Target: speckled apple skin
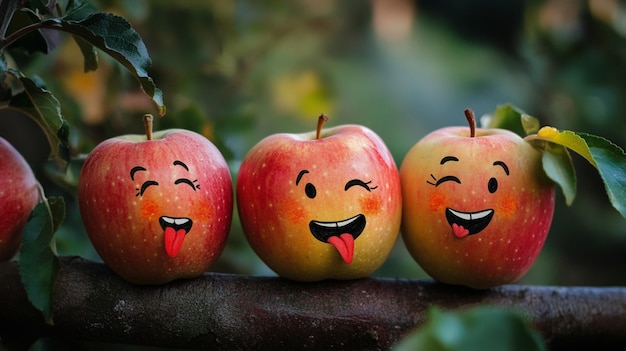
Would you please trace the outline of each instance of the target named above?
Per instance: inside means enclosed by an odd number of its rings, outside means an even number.
[[[237,180],[237,202],[239,215],[245,235],[252,248],[269,267],[282,277],[300,281],[317,281],[325,279],[354,279],[368,276],[383,264],[397,241],[401,217],[401,194],[398,170],[390,153],[381,138],[368,128],[356,125],[343,125],[323,130],[320,140],[316,139],[314,132],[299,134],[280,133],[268,136],[251,149],[244,159]],[[342,221],[360,214],[364,215],[367,223],[362,233],[355,239],[353,261],[347,265],[333,246],[314,237],[309,226],[312,221]],[[356,178],[366,184],[369,190],[362,186],[350,186]],[[316,189],[314,198],[307,197],[307,189],[312,187]]]
[[[554,212],[555,194],[554,183],[546,177],[542,167],[542,153],[514,133],[500,129],[477,129],[475,137],[470,137],[469,127],[446,127],[430,133],[411,148],[401,164],[400,173],[403,195],[402,237],[411,255],[428,274],[438,281],[478,288],[487,288],[517,281],[530,269],[540,252],[548,234]],[[458,236],[446,217],[446,209],[478,215],[482,211],[493,210],[493,216],[487,227],[477,233],[463,236],[462,230],[458,228]]]
[[[78,194],[81,216],[87,233],[95,249],[102,259],[113,271],[126,280],[135,284],[162,284],[180,278],[189,278],[201,275],[218,259],[225,245],[232,219],[233,203],[232,179],[226,162],[217,148],[202,135],[186,130],[171,129],[154,133],[152,140],[146,140],[146,135],[127,135],[106,140],[94,148],[85,161],[79,177]],[[158,221],[161,216],[192,219],[193,224],[176,256],[171,258],[166,252],[164,245],[164,230]],[[131,169],[142,166],[146,170],[136,171],[131,178]],[[142,188],[149,180],[159,184]],[[181,161],[188,169],[182,166],[174,161]]]
[[[24,228],[32,211],[39,201],[40,196],[38,183],[33,172],[28,164],[21,154],[7,141],[0,137],[0,257],[0,261],[4,261],[12,259],[19,249],[22,240]]]

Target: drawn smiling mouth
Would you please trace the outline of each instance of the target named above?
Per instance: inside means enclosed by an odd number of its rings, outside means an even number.
[[[182,217],[175,217],[161,216],[159,219],[159,223],[164,231],[164,238],[165,250],[169,257],[175,257],[179,253],[186,235],[191,230],[193,222],[190,218]]]
[[[452,228],[455,235],[460,238],[470,235],[477,234],[487,227],[494,215],[495,210],[491,209],[475,212],[462,212],[447,207],[445,212],[447,221]]]
[[[322,242],[332,244],[339,253],[346,264],[351,264],[354,254],[354,241],[362,232],[366,225],[366,219],[363,214],[359,214],[343,221],[330,222],[312,221],[309,224],[310,231],[316,239]]]

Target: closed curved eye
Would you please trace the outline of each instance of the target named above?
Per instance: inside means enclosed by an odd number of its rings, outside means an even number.
[[[437,179],[431,174],[431,176],[435,182],[427,181],[427,183],[432,185],[436,186],[436,187],[445,182],[450,181],[457,182],[455,183],[461,184],[461,182],[457,177],[453,176],[445,176],[441,178]]]
[[[148,180],[142,184],[141,189],[136,189],[140,191],[135,195],[138,196],[142,196],[148,187],[153,186],[157,186],[159,185],[158,182],[150,180]]]
[[[195,192],[200,186],[195,184],[193,183],[198,181],[196,180],[192,181],[186,178],[179,178],[181,179],[177,179],[174,183],[176,185],[181,184],[181,183],[189,185]]]
[[[366,182],[363,181],[359,179],[354,179],[347,182],[344,190],[346,191],[350,188],[354,186],[360,186],[364,188],[368,191],[369,191],[373,190],[377,188],[377,186],[371,187],[368,185],[372,183],[372,181]]]

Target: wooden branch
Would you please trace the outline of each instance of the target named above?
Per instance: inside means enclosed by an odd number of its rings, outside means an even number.
[[[427,280],[372,278],[350,281],[327,281],[315,283],[298,283],[272,277],[255,277],[208,273],[196,279],[175,282],[160,286],[132,286],[114,275],[105,265],[74,257],[63,257],[61,270],[55,291],[54,326],[48,326],[26,298],[15,262],[0,263],[0,341],[23,337],[47,336],[55,338],[182,348],[225,349],[388,349],[405,334],[424,322],[427,309],[433,304],[449,310],[479,305],[494,305],[522,311],[553,349],[572,346],[593,345],[597,348],[626,344],[626,288],[554,287],[510,285],[488,290],[477,290],[443,285]]]

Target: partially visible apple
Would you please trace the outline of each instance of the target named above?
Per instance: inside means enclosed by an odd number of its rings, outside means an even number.
[[[233,193],[231,176],[226,162],[217,148],[203,136],[188,130],[172,129],[152,133],[152,116],[146,115],[147,135],[127,135],[109,139],[96,146],[88,156],[81,171],[78,186],[78,199],[85,228],[94,247],[104,262],[115,272],[127,281],[137,284],[163,284],[178,278],[189,278],[201,275],[215,262],[223,250],[230,227],[233,207]]]
[[[4,139],[0,137],[0,251],[0,261],[6,261],[11,259],[18,251],[22,240],[22,234],[26,223],[32,211],[38,203],[40,198],[39,185],[29,165],[19,152],[10,144]]]
[[[463,285],[475,288],[487,288],[517,281],[528,271],[539,254],[550,228],[554,209],[555,193],[554,183],[545,175],[542,166],[542,154],[517,134],[503,129],[476,129],[472,110],[465,110],[470,127],[446,127],[430,133],[413,146],[404,158],[400,170],[403,193],[403,210],[402,231],[403,239],[411,255],[427,273],[440,282]]]
[[[269,267],[282,277],[300,281],[316,281],[326,279],[353,279],[368,276],[385,261],[397,240],[401,218],[401,192],[398,171],[393,159],[382,139],[369,129],[358,125],[342,125],[322,131],[322,126],[328,117],[321,115],[319,121],[317,131],[303,134],[275,134],[267,137],[254,146],[242,161],[237,180],[237,205],[244,232],[252,248]]]

